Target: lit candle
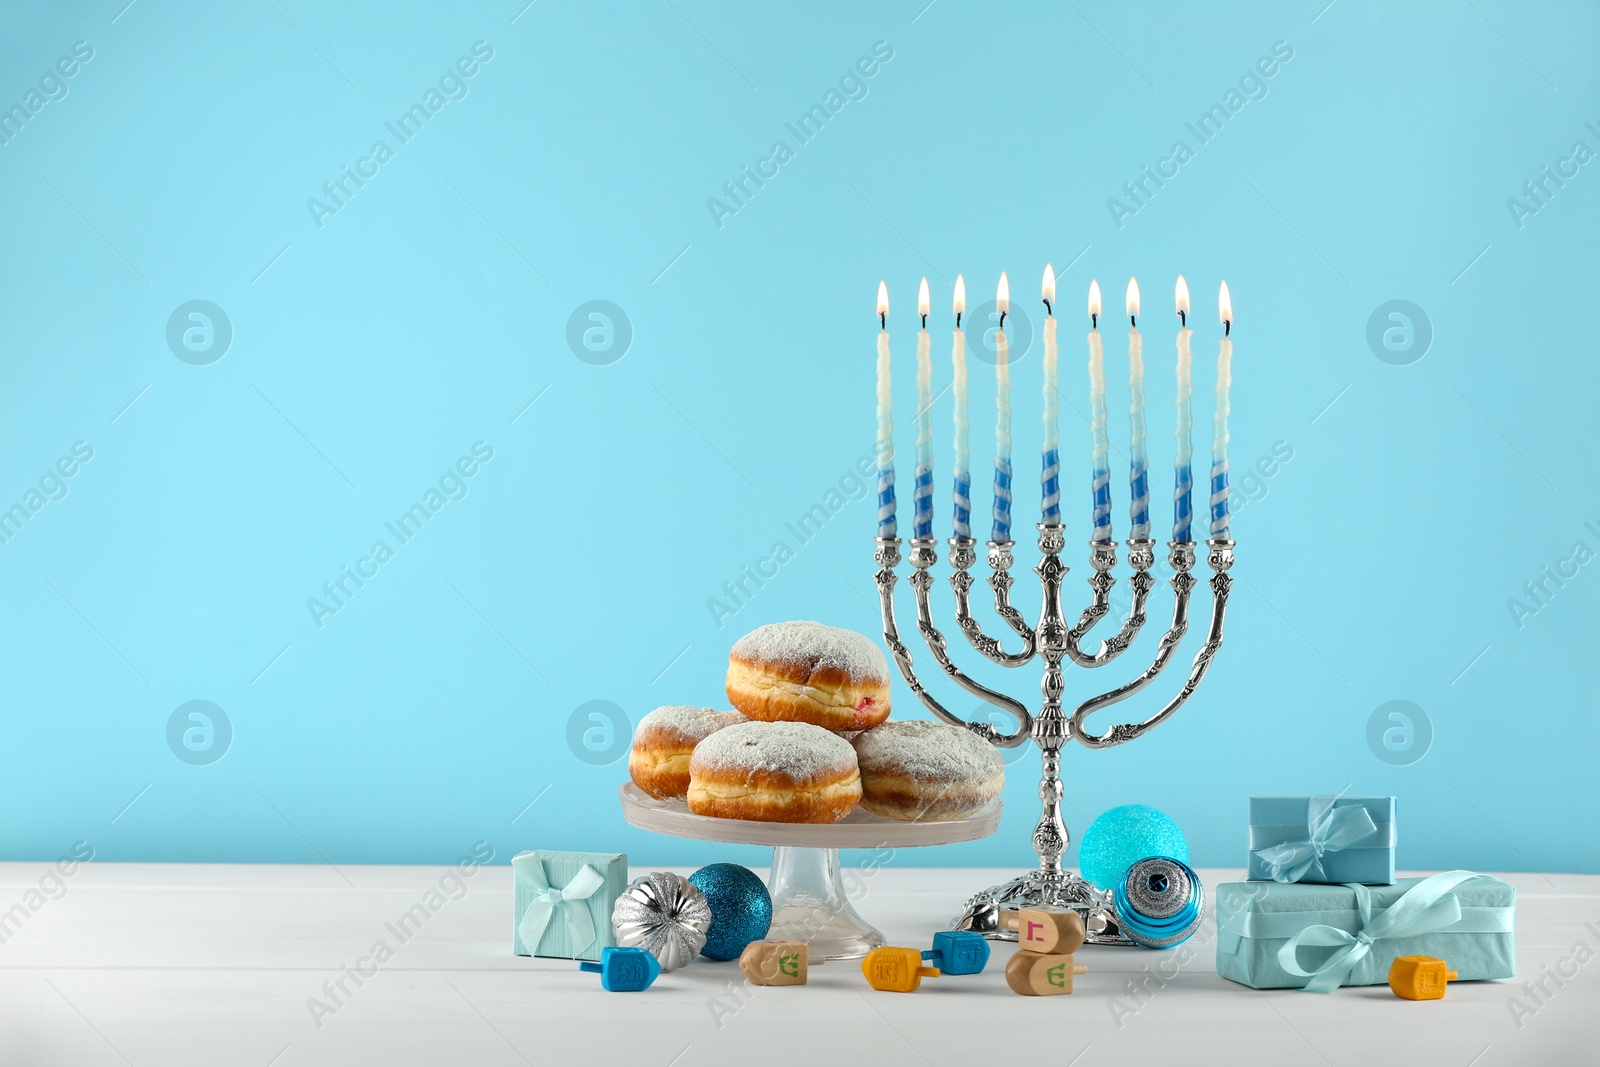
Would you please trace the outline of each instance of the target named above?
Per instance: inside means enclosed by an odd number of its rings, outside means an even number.
[[[1097,281],[1091,281],[1088,310],[1091,318],[1091,330],[1088,336],[1089,357],[1088,368],[1091,392],[1091,423],[1093,442],[1091,457],[1094,541],[1109,542],[1112,538],[1109,480],[1109,443],[1107,431],[1103,345],[1097,327],[1101,306],[1101,294]]]
[[[996,302],[1000,320],[995,336],[996,358],[996,401],[997,405],[996,444],[992,540],[997,543],[1011,543],[1011,484],[1012,478],[1011,455],[1011,421],[1009,347],[1004,330],[1004,320],[1009,310],[1009,287],[1007,277],[1003,271],[998,284]]]
[[[1053,303],[1055,299],[1056,280],[1052,265],[1047,264],[1042,281],[1042,299],[1048,312],[1043,329],[1044,356],[1043,373],[1043,434],[1041,488],[1042,492],[1041,521],[1045,524],[1060,524],[1059,458],[1058,369],[1057,321],[1053,315]]]
[[[1176,282],[1175,297],[1180,326],[1177,338],[1176,390],[1176,437],[1173,542],[1192,543],[1192,390],[1192,356],[1190,344],[1192,331],[1187,328],[1186,320],[1190,309],[1190,297],[1186,280],[1180,275]]]
[[[925,277],[921,281],[918,298],[918,313],[922,321],[917,340],[917,386],[918,406],[916,420],[916,463],[913,498],[914,506],[914,538],[932,538],[932,504],[933,482],[931,360],[927,319],[930,308],[928,283]]]
[[[878,537],[888,539],[897,537],[896,507],[894,488],[894,460],[889,338],[886,327],[888,301],[886,285],[880,280],[877,303],[881,329],[877,344],[877,450],[878,472]]]
[[[954,536],[958,538],[970,538],[970,430],[965,334],[961,327],[961,319],[965,311],[966,296],[964,278],[959,274],[955,284],[953,304],[956,323],[953,340],[953,380],[955,447],[955,458],[953,474],[953,516]]]
[[[1131,429],[1130,454],[1130,540],[1148,540],[1150,534],[1147,431],[1145,410],[1144,371],[1142,356],[1142,338],[1137,329],[1140,295],[1136,279],[1130,278],[1126,296],[1126,307],[1130,320],[1129,352],[1130,425]]]
[[[1211,514],[1210,537],[1216,541],[1227,541],[1230,536],[1228,469],[1227,447],[1229,438],[1228,424],[1232,350],[1231,335],[1232,312],[1230,295],[1227,284],[1223,280],[1219,292],[1219,317],[1224,328],[1224,336],[1219,346],[1213,439],[1211,486]]]

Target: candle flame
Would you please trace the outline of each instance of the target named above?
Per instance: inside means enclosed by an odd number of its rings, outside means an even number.
[[[1056,276],[1052,265],[1047,264],[1045,268],[1042,283],[1042,300],[1052,307],[1056,299]]]
[[[1219,319],[1226,326],[1230,326],[1233,319],[1233,312],[1231,302],[1231,296],[1226,281],[1222,281],[1219,292]]]
[[[1097,319],[1101,312],[1102,306],[1101,292],[1097,280],[1092,280],[1089,288],[1088,301],[1088,312],[1092,319]]]
[[[928,283],[926,277],[922,277],[918,295],[918,312],[919,316],[926,317],[930,311],[930,300]]]
[[[965,313],[966,307],[966,290],[964,276],[958,274],[955,284],[954,291],[953,306],[954,314],[959,317]]]
[[[1190,295],[1188,286],[1184,276],[1179,275],[1175,287],[1175,295],[1176,309],[1179,314],[1186,318],[1190,311]]]
[[[1130,278],[1126,293],[1126,310],[1131,317],[1135,317],[1139,314],[1140,298],[1140,292],[1136,278]]]
[[[996,301],[998,313],[1005,314],[1009,312],[1009,283],[1006,273],[1002,272],[998,283]]]
[[[889,304],[886,283],[880,280],[877,299],[877,314],[885,317],[889,309]]]

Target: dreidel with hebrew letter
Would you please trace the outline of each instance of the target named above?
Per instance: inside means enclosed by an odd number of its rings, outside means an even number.
[[[1008,963],[1006,969],[1006,980],[1011,989],[1018,994],[1029,996],[1045,996],[1073,993],[1073,975],[1087,973],[1087,966],[1075,964],[1073,953],[1059,953],[1041,954],[1029,952],[1017,952]]]
[[[1019,949],[1033,953],[1075,953],[1085,940],[1086,932],[1083,920],[1079,913],[1070,909],[1022,908],[1015,913],[1015,925],[1010,927],[1017,931]]]
[[[934,936],[932,949],[921,953],[922,958],[930,962],[945,976],[977,974],[984,970],[990,955],[990,947],[982,934],[970,931],[939,931]]]
[[[648,989],[661,972],[660,964],[652,954],[643,948],[608,946],[602,949],[599,963],[585,961],[580,963],[580,970],[601,974],[601,987],[610,992],[642,991]]]
[[[809,967],[822,964],[825,960],[810,961],[807,943],[797,941],[757,941],[746,946],[739,959],[740,970],[750,984],[766,986],[790,986],[807,984]]]
[[[936,967],[923,966],[922,953],[918,949],[889,946],[872,949],[862,960],[862,971],[871,987],[881,991],[906,992],[916,991],[923,977],[937,977],[942,972]]]
[[[1445,961],[1435,957],[1416,955],[1396,957],[1392,963],[1388,977],[1388,983],[1397,997],[1410,1000],[1423,1000],[1442,999],[1445,995],[1447,982],[1457,977],[1456,972],[1448,969]]]

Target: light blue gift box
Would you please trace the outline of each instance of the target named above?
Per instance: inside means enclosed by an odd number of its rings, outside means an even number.
[[[513,954],[598,961],[603,948],[615,945],[611,919],[614,904],[627,886],[627,855],[536,850],[522,852],[511,859],[514,881]]]
[[[1442,958],[1461,981],[1510,978],[1515,976],[1514,939],[1515,889],[1492,876],[1457,870],[1422,878],[1403,878],[1391,886],[1288,884],[1266,881],[1223,883],[1213,889],[1218,930],[1215,970],[1220,976],[1257,989],[1298,988],[1327,993],[1343,985],[1385,984],[1391,964],[1397,956],[1424,955]]]
[[[1250,797],[1247,879],[1338,884],[1356,882],[1384,886],[1395,882],[1395,797],[1337,796]]]

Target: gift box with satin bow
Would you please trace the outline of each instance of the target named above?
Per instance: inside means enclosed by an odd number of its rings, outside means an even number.
[[[1514,945],[1515,889],[1492,876],[1457,870],[1422,878],[1405,878],[1389,886],[1294,884],[1260,881],[1219,884],[1213,891],[1218,932],[1215,968],[1220,976],[1258,989],[1297,988],[1328,993],[1342,985],[1382,985],[1396,956],[1421,955],[1442,958],[1461,980],[1507,979],[1515,975]]]
[[[513,954],[598,961],[603,948],[615,945],[611,920],[614,904],[627,886],[627,855],[535,850],[522,852],[511,859],[514,881]]]
[[[1249,804],[1247,879],[1336,884],[1356,882],[1384,886],[1395,882],[1395,797],[1339,796],[1250,797]]]

